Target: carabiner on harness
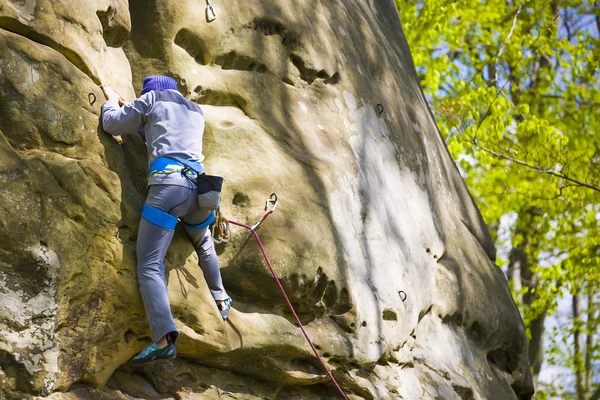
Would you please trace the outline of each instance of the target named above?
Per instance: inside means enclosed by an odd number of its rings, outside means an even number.
[[[216,212],[216,219],[213,225],[212,229],[212,233],[213,241],[218,244],[221,243],[227,243],[231,237],[231,233],[229,221],[222,215],[220,208],[218,208]]]

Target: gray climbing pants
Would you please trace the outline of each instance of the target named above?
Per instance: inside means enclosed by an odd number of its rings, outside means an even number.
[[[140,222],[137,241],[137,270],[140,289],[151,330],[152,340],[156,342],[169,332],[177,332],[170,308],[165,275],[164,258],[168,247],[174,235],[174,230],[169,230],[153,224],[142,218]],[[198,208],[196,189],[172,185],[151,185],[149,189],[146,204],[164,211],[176,216],[185,223],[191,225],[199,225],[209,217],[210,213]],[[199,264],[212,295],[215,300],[224,300],[229,297],[223,287],[218,261],[211,234],[208,228],[197,230],[185,228],[198,255]]]

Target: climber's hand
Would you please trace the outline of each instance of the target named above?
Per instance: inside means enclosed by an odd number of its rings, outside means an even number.
[[[125,102],[119,94],[115,90],[108,86],[103,85],[99,85],[102,90],[107,100],[114,100],[118,102],[119,106],[124,106]]]

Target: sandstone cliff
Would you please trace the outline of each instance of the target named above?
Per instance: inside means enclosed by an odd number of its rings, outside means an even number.
[[[218,248],[225,283],[235,301],[229,324],[221,321],[186,237],[179,231],[167,256],[169,296],[181,334],[177,360],[134,368],[126,362],[148,343],[148,329],[136,281],[135,239],[145,193],[146,151],[138,135],[113,138],[100,128],[101,81],[116,88],[127,99],[134,99],[146,74],[169,74],[177,78],[184,95],[202,105],[208,121],[204,139],[207,171],[226,177],[224,212],[237,221],[253,223],[271,191],[279,193],[280,205],[259,232],[303,322],[339,381],[352,399],[529,399],[532,392],[524,327],[501,272],[494,264],[494,247],[484,223],[446,149],[423,97],[393,0],[286,1],[280,0],[214,0],[220,16],[209,24],[202,0],[0,0],[0,398],[99,399],[333,399],[338,397],[291,318],[256,245],[244,231],[235,230],[232,242]],[[98,101],[90,105],[87,93],[94,93]]]

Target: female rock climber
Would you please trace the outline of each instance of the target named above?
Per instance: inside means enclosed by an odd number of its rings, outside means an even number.
[[[204,127],[204,117],[201,108],[196,104],[186,99],[179,91],[175,79],[165,76],[149,76],[144,79],[140,97],[127,105],[117,92],[109,87],[101,86],[107,100],[102,107],[102,122],[104,131],[113,135],[119,135],[139,132],[147,143],[150,169],[148,181],[149,190],[140,221],[137,242],[137,270],[140,289],[151,330],[153,342],[133,358],[133,364],[140,364],[159,359],[174,358],[176,354],[175,343],[179,335],[170,310],[163,259],[174,234],[174,229],[178,221],[182,222],[197,252],[200,266],[223,320],[227,319],[232,301],[223,287],[217,256],[208,226],[214,219],[214,214],[199,207],[197,200],[196,173],[202,173],[202,142]],[[185,165],[173,158],[185,161]]]

